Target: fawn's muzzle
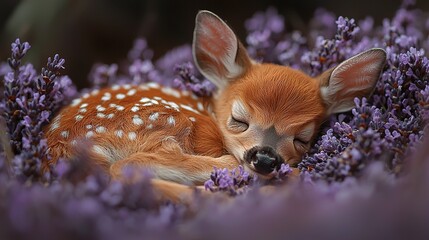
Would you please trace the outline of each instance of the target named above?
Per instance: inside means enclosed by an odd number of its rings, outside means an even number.
[[[284,161],[282,157],[278,154],[277,154],[275,150],[269,146],[261,147],[256,146],[245,152],[244,157],[245,161],[251,165],[253,165],[256,171],[262,174],[268,174],[274,171],[279,169],[281,165]]]

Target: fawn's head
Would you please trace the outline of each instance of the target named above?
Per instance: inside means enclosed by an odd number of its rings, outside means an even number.
[[[218,124],[223,134],[227,150],[236,157],[239,162],[249,169],[261,174],[270,176],[283,162],[295,165],[300,161],[302,154],[308,151],[311,142],[324,119],[331,114],[347,111],[354,107],[354,97],[368,97],[372,92],[384,64],[386,57],[384,50],[380,49],[372,49],[351,58],[315,78],[285,66],[258,63],[250,59],[244,47],[227,24],[214,14],[207,11],[200,11],[196,18],[196,25],[194,33],[193,48],[194,60],[203,75],[214,83],[218,88],[214,101],[214,109]]]

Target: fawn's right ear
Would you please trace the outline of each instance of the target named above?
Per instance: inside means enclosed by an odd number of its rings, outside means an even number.
[[[373,48],[346,60],[333,69],[327,71],[320,76],[321,84],[321,95],[327,107],[327,114],[343,112],[351,110],[355,106],[354,101],[354,97],[369,97],[373,91],[385,64],[386,60],[386,53],[383,49],[377,48]]]
[[[251,64],[251,60],[248,56],[247,52],[234,33],[223,20],[211,12],[207,11],[200,11],[196,17],[196,24],[194,32],[193,45],[193,54],[196,65],[204,76],[211,81],[220,89],[225,88],[231,80],[238,77],[247,71]]]

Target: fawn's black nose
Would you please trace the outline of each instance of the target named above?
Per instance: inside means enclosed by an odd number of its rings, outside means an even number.
[[[274,170],[278,170],[283,162],[284,162],[281,156],[278,154],[276,152],[273,148],[266,146],[264,147],[254,147],[247,151],[246,152],[244,157],[246,161],[254,166],[256,171],[262,174],[268,174],[274,171]]]

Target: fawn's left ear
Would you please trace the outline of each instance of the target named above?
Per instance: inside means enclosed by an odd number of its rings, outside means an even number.
[[[232,79],[236,78],[245,73],[250,66],[251,62],[246,50],[226,23],[213,13],[208,11],[201,11],[197,14],[193,42],[193,53],[195,62],[202,74],[216,85],[218,89],[222,89],[226,87]]]
[[[354,97],[369,97],[373,91],[377,81],[384,66],[386,59],[386,53],[383,49],[373,48],[357,55],[343,62],[333,69],[327,71],[320,76],[321,85],[320,89],[322,97],[327,107],[327,114],[343,112],[351,110],[355,106],[354,101]]]

